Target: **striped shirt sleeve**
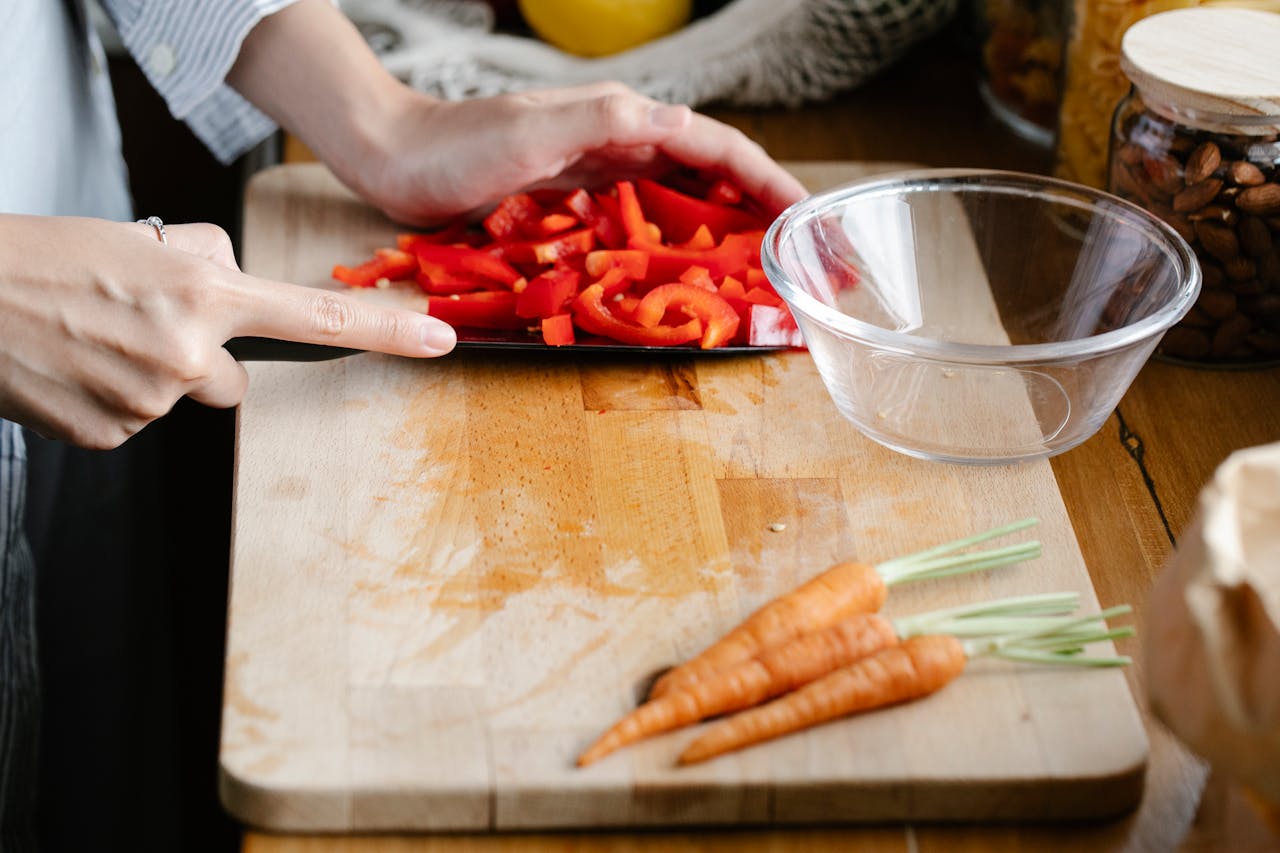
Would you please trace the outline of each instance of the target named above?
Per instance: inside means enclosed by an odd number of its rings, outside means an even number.
[[[152,84],[164,98],[174,116],[185,121],[221,163],[228,163],[276,130],[273,122],[225,83],[225,77],[236,60],[243,40],[259,21],[296,0],[100,0],[114,22],[124,43]]]

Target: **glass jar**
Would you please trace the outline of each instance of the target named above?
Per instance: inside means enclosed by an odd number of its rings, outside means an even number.
[[[1163,339],[1156,353],[1170,359],[1223,366],[1280,363],[1280,63],[1274,46],[1280,45],[1280,15],[1236,9],[1201,9],[1163,13],[1136,24],[1125,35],[1122,64],[1134,86],[1114,113],[1108,170],[1110,191],[1150,210],[1167,222],[1192,246],[1203,272],[1203,287],[1196,305]],[[1224,75],[1222,63],[1197,63],[1201,41],[1207,55],[1224,56],[1223,46],[1236,44],[1241,50]],[[1254,58],[1248,47],[1260,44],[1265,54]]]
[[[1054,173],[1060,178],[1103,189],[1107,186],[1107,158],[1110,123],[1115,107],[1131,85],[1120,68],[1121,39],[1132,25],[1153,15],[1185,8],[1239,6],[1280,13],[1280,0],[1072,0],[1058,128]]]
[[[1048,148],[1053,143],[1060,101],[1061,74],[1066,28],[1066,6],[1062,0],[976,0],[976,14],[981,46],[981,94],[994,115],[1020,136]]]

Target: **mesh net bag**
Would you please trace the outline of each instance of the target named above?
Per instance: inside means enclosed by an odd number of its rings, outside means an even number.
[[[738,106],[794,106],[856,86],[898,58],[912,44],[942,27],[954,12],[959,0],[737,0],[667,36],[615,55],[591,59],[572,56],[536,39],[493,32],[493,15],[487,4],[470,0],[342,0],[342,9],[359,24],[395,34],[380,47],[381,58],[388,69],[416,88],[444,99],[458,99],[609,79],[619,80],[658,100],[696,105],[713,101]]]

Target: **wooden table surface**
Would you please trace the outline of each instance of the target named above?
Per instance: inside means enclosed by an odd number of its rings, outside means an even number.
[[[1053,468],[1102,606],[1134,602],[1139,628],[1145,620],[1144,601],[1150,584],[1193,515],[1197,492],[1231,451],[1280,439],[1280,368],[1238,372],[1194,370],[1153,361],[1146,366],[1102,430],[1083,445],[1053,460]],[[504,853],[510,851],[601,853],[660,850],[692,853],[887,850],[919,851],[1016,850],[1273,850],[1280,842],[1263,827],[1236,788],[1210,771],[1153,721],[1147,720],[1151,749],[1145,797],[1135,813],[1115,821],[1073,825],[889,826],[848,829],[424,836],[420,837],[301,837],[246,833],[244,853]],[[1013,138],[988,117],[973,88],[970,68],[954,50],[917,52],[882,78],[831,102],[794,111],[712,111],[720,118],[742,128],[780,160],[910,160],[936,165],[966,165],[1046,171],[1050,154]],[[1138,658],[1127,674],[1136,699],[1143,705],[1143,670],[1139,643],[1127,640],[1119,649]]]

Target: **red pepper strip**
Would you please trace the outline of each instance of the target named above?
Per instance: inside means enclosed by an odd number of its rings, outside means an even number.
[[[727,275],[741,275],[747,270],[746,247],[740,241],[736,243],[726,241],[708,252],[654,245],[636,246],[647,249],[650,254],[648,273],[645,280],[651,282],[668,282],[676,280],[690,266],[700,266],[706,268],[712,279],[720,279]]]
[[[552,346],[563,346],[575,343],[574,328],[571,314],[559,314],[554,316],[542,319],[541,324],[541,330],[545,344]]]
[[[679,276],[679,281],[685,284],[691,285],[712,292],[717,292],[718,290],[707,269],[699,266],[690,266]]]
[[[627,322],[613,315],[603,300],[603,288],[596,283],[584,289],[575,300],[573,306],[573,316],[578,326],[589,333],[607,337],[622,343],[643,346],[673,346],[699,339],[702,334],[702,322],[694,317],[681,326],[666,326],[660,325],[650,328]]]
[[[753,287],[748,289],[743,298],[750,303],[767,305],[776,307],[780,307],[784,305],[783,300],[773,292],[760,287]]]
[[[505,243],[496,247],[508,261],[518,264],[551,264],[580,255],[584,255],[594,247],[595,235],[591,228],[583,228],[542,241],[528,241]]]
[[[746,290],[742,282],[732,276],[726,276],[718,289],[718,291],[722,297],[742,299],[745,297]]]
[[[784,308],[750,303],[747,307],[746,325],[748,329],[745,342],[751,346],[784,346],[798,348],[805,348],[805,342],[792,315]]]
[[[579,223],[579,219],[572,215],[560,213],[551,213],[544,216],[539,220],[537,230],[539,236],[551,236],[566,231]]]
[[[334,266],[331,272],[332,277],[352,287],[375,287],[379,280],[397,281],[411,278],[418,267],[418,263],[412,254],[395,249],[380,248],[375,251],[375,257],[353,268],[340,265]]]
[[[717,241],[732,233],[760,229],[762,224],[755,216],[741,209],[711,203],[663,186],[651,180],[642,178],[635,183],[639,204],[647,220],[656,224],[670,242],[681,242],[691,238],[700,225],[706,225]]]
[[[704,328],[700,343],[701,349],[709,349],[724,345],[732,338],[740,323],[739,315],[730,304],[713,290],[709,291],[695,285],[683,283],[669,283],[657,287],[644,296],[635,315],[636,321],[643,326],[652,327],[659,323],[668,310],[677,308],[702,320]]]
[[[428,314],[442,320],[452,326],[509,330],[527,328],[527,320],[518,316],[515,311],[517,295],[509,291],[501,290],[439,296],[429,296],[428,301]]]
[[[468,247],[419,244],[414,251],[423,272],[434,278],[455,278],[460,275],[480,276],[494,280],[510,286],[520,277],[520,273],[505,261],[485,251]]]
[[[616,185],[620,217],[628,239],[628,243],[632,248],[647,249],[653,245],[649,228],[639,201],[634,184],[629,181],[620,181]]]
[[[436,245],[449,244],[460,241],[465,237],[467,228],[465,222],[461,220],[454,220],[442,229],[434,232],[426,233],[403,233],[397,235],[397,245],[402,251],[413,252],[416,246],[424,244],[432,244]]]
[[[484,229],[494,240],[512,240],[524,233],[531,223],[539,223],[544,213],[540,205],[527,193],[516,193],[501,200],[496,208],[482,222]]]
[[[566,190],[551,188],[538,188],[529,190],[527,193],[537,204],[546,209],[552,208],[563,203],[566,194]]]
[[[761,252],[765,231],[748,231],[747,232],[733,233],[726,235],[722,243],[731,245],[735,251],[742,251],[747,258],[749,265],[759,268],[761,264]]]
[[[566,207],[578,214],[585,224],[591,225],[595,230],[602,245],[611,249],[626,248],[627,236],[622,224],[617,199],[608,195],[598,194],[594,197],[581,190],[585,200],[578,199],[576,193],[565,199]]]
[[[602,276],[595,283],[603,287],[605,299],[610,298],[629,289],[634,282],[628,277],[623,269],[619,268],[607,269]]]
[[[649,256],[647,252],[640,250],[596,250],[587,254],[585,260],[585,269],[588,275],[596,277],[603,276],[608,269],[621,269],[628,278],[641,279],[647,275]]]
[[[743,196],[741,189],[726,179],[717,179],[707,191],[705,197],[708,202],[724,205],[736,205],[742,202]]]
[[[488,279],[465,275],[452,276],[438,273],[430,274],[420,270],[414,277],[423,292],[432,295],[450,295],[503,289],[503,285]]]
[[[515,313],[521,317],[545,319],[560,313],[577,292],[580,277],[576,271],[553,269],[533,278],[518,296],[515,307]]]
[[[641,298],[634,295],[620,293],[610,298],[612,299],[607,303],[615,317],[630,322],[635,323],[635,313],[641,302]]]
[[[753,267],[749,267],[746,271],[746,279],[745,283],[747,288],[766,287],[772,290],[772,286],[763,270]]]
[[[699,250],[709,250],[715,248],[715,240],[709,228],[705,224],[701,224],[697,229],[692,237],[683,243],[679,244],[680,248]]]

